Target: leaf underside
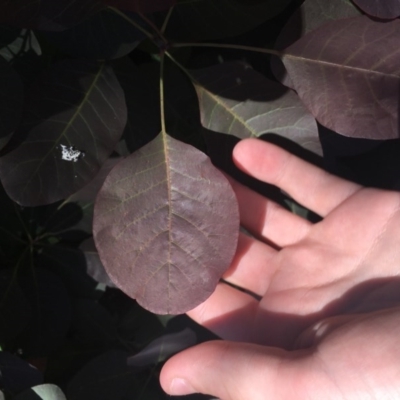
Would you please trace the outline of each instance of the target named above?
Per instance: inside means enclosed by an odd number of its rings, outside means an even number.
[[[269,80],[246,64],[237,62],[232,62],[190,72],[197,82],[195,85],[199,100],[202,125],[206,128],[217,132],[234,135],[240,138],[259,137],[264,134],[271,133],[277,134],[291,140],[316,153],[322,154],[317,125],[315,119],[306,109],[296,94],[277,83]]]
[[[308,34],[285,50],[283,61],[295,88],[305,105],[320,123],[338,133],[352,137],[385,140],[399,137],[399,119],[400,53],[397,48],[400,41],[400,21],[396,20],[383,24],[363,16],[330,22]]]
[[[230,264],[236,249],[239,224],[238,208],[235,196],[227,180],[211,163],[208,157],[194,148],[161,133],[151,142],[118,164],[107,178],[97,198],[94,213],[94,238],[102,261],[110,277],[118,287],[148,310],[160,314],[177,314],[186,312],[204,301],[213,291],[220,278]]]
[[[126,106],[123,92],[111,68],[104,64],[79,60],[67,60],[53,66],[30,91],[25,106],[26,110],[20,128],[14,136],[16,141],[15,148],[0,159],[0,178],[8,195],[19,204],[26,206],[34,206],[48,204],[67,197],[81,188],[93,178],[112,151],[122,134],[126,121]]]

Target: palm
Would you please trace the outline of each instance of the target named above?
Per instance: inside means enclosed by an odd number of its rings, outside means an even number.
[[[400,235],[400,218],[399,211],[400,197],[397,193],[370,189],[363,189],[357,185],[332,176],[276,148],[269,150],[270,160],[260,160],[252,154],[244,167],[253,175],[279,186],[300,202],[324,217],[320,223],[313,224],[284,210],[239,184],[233,183],[239,202],[243,225],[256,236],[274,243],[279,251],[261,241],[241,235],[236,258],[225,279],[262,297],[261,301],[222,283],[208,301],[189,313],[194,318],[225,338],[250,341],[263,344],[292,347],[298,335],[310,325],[331,315],[359,311],[366,311],[377,308],[376,295],[373,302],[369,302],[370,296],[384,286],[394,284],[386,279],[396,276],[400,262],[400,250],[393,243]],[[398,290],[394,290],[393,298],[385,297],[384,308],[390,303],[396,304]]]

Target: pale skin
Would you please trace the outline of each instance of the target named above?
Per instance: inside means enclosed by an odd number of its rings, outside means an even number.
[[[232,182],[238,199],[242,225],[257,238],[240,234],[237,252],[231,267],[224,276],[226,280],[256,294],[258,299],[221,282],[211,297],[187,314],[226,340],[206,342],[184,351],[171,358],[163,367],[160,378],[162,387],[169,394],[205,393],[224,400],[263,400],[397,399],[400,395],[400,193],[362,187],[329,174],[276,146],[252,138],[240,142],[234,149],[233,158],[237,166],[253,177],[277,186],[300,203],[322,217],[322,221],[314,224],[290,212],[238,183]]]

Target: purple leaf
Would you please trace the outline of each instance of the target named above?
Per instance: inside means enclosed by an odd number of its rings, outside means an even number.
[[[356,5],[366,13],[373,17],[385,19],[394,19],[400,16],[400,0],[352,0]]]
[[[33,206],[48,204],[67,197],[77,191],[94,178],[122,135],[126,120],[126,106],[123,92],[111,68],[107,65],[78,60],[67,60],[55,65],[45,73],[29,92],[22,124],[14,136],[19,143],[14,144],[15,148],[0,159],[0,177],[6,191],[13,200],[22,205]]]
[[[118,164],[106,179],[95,203],[93,232],[95,241],[101,259],[112,281],[122,290],[145,308],[157,314],[177,314],[186,312],[204,301],[214,290],[221,276],[229,266],[235,252],[239,225],[238,207],[235,196],[226,178],[211,163],[207,156],[194,148],[161,133],[151,142]]]
[[[206,128],[220,133],[231,134],[240,138],[257,137],[267,133],[274,133],[294,141],[308,149],[322,155],[317,126],[315,119],[306,109],[296,94],[273,81],[269,80],[246,64],[237,62],[232,62],[190,72],[196,81],[195,85],[199,100],[202,124]]]
[[[286,23],[279,35],[274,46],[278,50],[282,50],[295,42],[307,33],[316,29],[320,26],[330,21],[335,20],[358,16],[362,13],[356,8],[350,0],[338,0],[334,1],[318,0],[306,0],[293,14]],[[289,87],[293,87],[289,77],[286,73],[281,60],[274,56],[271,60],[271,66],[275,75],[280,82]]]
[[[283,61],[298,94],[306,106],[320,123],[338,133],[355,138],[380,139],[391,139],[399,137],[399,114],[400,56],[398,46],[400,39],[400,20],[385,23],[375,22],[364,16],[330,22],[308,34],[285,50]]]

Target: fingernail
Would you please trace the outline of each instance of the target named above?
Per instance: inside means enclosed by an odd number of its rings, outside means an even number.
[[[174,378],[171,383],[170,388],[170,395],[184,395],[191,394],[196,392],[190,384],[185,380],[181,378]]]

